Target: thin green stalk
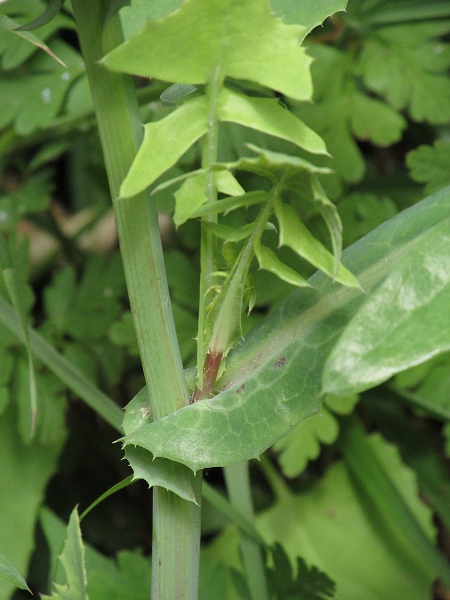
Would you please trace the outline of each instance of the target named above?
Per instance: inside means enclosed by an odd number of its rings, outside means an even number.
[[[126,75],[109,72],[97,63],[101,57],[123,41],[120,21],[117,15],[106,17],[108,3],[91,0],[73,0],[72,4],[94,104],[115,213],[128,291],[154,420],[163,417],[188,404],[188,396],[171,309],[155,205],[145,192],[127,200],[119,199],[119,188],[135,156],[142,134],[137,101],[132,78]],[[195,600],[198,594],[198,560],[200,537],[200,507],[160,488],[154,488],[152,596],[153,600]],[[193,485],[201,488],[201,474],[197,474]]]
[[[208,304],[212,301],[210,289],[213,284],[213,273],[217,271],[215,238],[212,232],[204,226],[203,222],[213,222],[217,221],[217,215],[207,215],[202,219],[201,236],[201,251],[200,264],[201,270],[199,300],[199,312],[197,342],[197,362],[198,368],[197,387],[200,391],[203,387],[203,368],[207,350],[205,346],[205,328]],[[216,114],[218,98],[223,85],[223,80],[219,66],[211,83],[206,90],[209,100],[208,131],[204,139],[202,163],[202,167],[208,170],[206,194],[208,203],[217,201],[217,191],[214,181],[213,165],[217,162],[218,146],[218,122]]]
[[[261,547],[256,541],[244,533],[240,532],[240,543],[242,555],[250,596],[252,600],[269,600],[269,596]],[[249,522],[253,523],[254,519],[254,513],[251,492],[248,461],[245,461],[224,467],[224,472],[227,489],[231,503]]]

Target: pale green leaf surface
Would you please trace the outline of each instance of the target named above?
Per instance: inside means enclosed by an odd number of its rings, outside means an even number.
[[[125,38],[127,39],[141,30],[143,25],[149,18],[156,19],[160,19],[181,6],[182,0],[131,0],[130,5],[123,7],[120,11],[120,16]]]
[[[366,294],[357,289],[339,286],[323,274],[316,273],[309,281],[314,288],[300,288],[249,333],[228,355],[226,370],[219,383],[223,391],[213,398],[200,401],[154,423],[141,427],[125,438],[126,444],[143,446],[153,454],[181,462],[196,470],[210,466],[224,465],[257,456],[278,439],[285,435],[301,420],[318,411],[321,403],[321,379],[324,364],[344,327],[363,303],[392,270],[398,268],[413,248],[419,246],[422,239],[450,216],[450,191],[447,189],[437,193],[396,216],[343,252],[343,262],[357,277]],[[428,322],[434,318],[449,319],[447,310],[441,315],[430,315]],[[448,320],[444,328],[450,332]]]
[[[276,206],[276,214],[280,228],[280,246],[287,245],[300,256],[331,277],[333,277],[336,269],[335,257],[325,248],[321,242],[314,237],[300,219],[292,206],[279,202]],[[359,287],[358,281],[354,275],[340,263],[335,278],[337,282],[352,287]]]
[[[253,223],[249,223],[241,227],[237,228],[217,223],[210,223],[206,222],[204,225],[207,229],[214,233],[217,237],[226,241],[233,242],[237,242],[247,238],[251,233],[254,227]]]
[[[450,242],[450,213],[443,220],[418,237],[416,243],[411,245],[407,256],[393,268],[387,277],[370,296],[347,326],[327,361],[323,377],[324,390],[332,393],[345,395],[361,391],[377,385],[397,373],[436,355],[450,349],[450,332],[448,307],[450,303],[450,261],[448,249]]]
[[[280,138],[294,143],[305,150],[314,154],[328,154],[325,144],[321,137],[288,110],[282,107],[278,100],[245,96],[224,87],[220,95],[217,109],[217,113],[220,120],[233,122]]]
[[[87,581],[84,556],[85,552],[81,534],[79,519],[77,509],[74,509],[69,519],[64,547],[59,559],[64,568],[66,575],[66,584],[54,583],[54,590],[51,596],[41,595],[42,600],[88,600],[87,585]]]
[[[450,141],[446,140],[436,140],[432,146],[423,145],[408,153],[406,162],[412,178],[416,181],[427,184],[425,188],[427,193],[432,193],[450,184]]]
[[[316,0],[313,2],[294,2],[291,0],[270,0],[270,6],[276,15],[282,17],[286,23],[295,23],[305,26],[309,32],[315,27],[322,24],[325,19],[330,16],[339,11],[344,11],[347,5],[347,0]]]
[[[196,497],[193,484],[193,473],[184,464],[157,457],[153,458],[152,454],[143,448],[139,447],[126,447],[125,456],[133,471],[133,480],[144,479],[150,487],[159,486],[171,491],[186,500],[200,505],[201,499]],[[152,422],[150,403],[146,389],[144,387],[128,405],[123,424],[124,431],[127,435],[144,425]]]
[[[21,589],[30,591],[24,578],[20,572],[10,560],[7,557],[0,553],[0,578],[10,584]]]
[[[328,574],[336,583],[336,600],[379,600],[383,598],[392,598],[395,589],[395,600],[421,600],[430,597],[434,575],[428,571],[418,557],[413,557],[389,531],[389,524],[382,520],[350,475],[345,463],[341,461],[331,466],[322,479],[304,494],[294,494],[287,487],[279,475],[273,473],[270,478],[277,492],[277,500],[271,508],[256,517],[256,524],[267,543],[281,542],[292,562],[296,556],[302,556],[308,564],[314,564]],[[413,472],[403,465],[395,448],[387,444],[379,437],[372,436],[370,440],[372,446],[398,490],[430,538],[434,536],[431,511],[418,499],[417,486]],[[212,563],[220,561],[239,569],[236,529],[229,527],[203,552],[203,560]],[[229,594],[227,600],[236,598]],[[380,577],[374,577],[374,573],[379,573]]]
[[[215,214],[222,213],[226,214],[241,207],[247,207],[267,201],[267,191],[253,191],[239,196],[222,199],[217,202],[209,203],[205,204],[198,209],[196,211],[193,216],[198,217],[210,214]]]
[[[311,60],[299,43],[306,29],[298,25],[287,25],[273,15],[266,0],[253,0],[250,4],[237,0],[186,0],[179,9],[160,20],[149,20],[142,30],[106,56],[102,62],[113,70],[161,79],[168,82],[199,84],[211,81],[218,67],[222,76],[254,81],[297,99],[309,99],[312,91],[309,70]],[[171,49],[162,53],[160,48],[168,48],[169,43]]]
[[[260,268],[268,271],[276,275],[281,279],[294,286],[309,286],[310,284],[298,273],[280,260],[270,248],[257,244],[254,249]]]
[[[174,194],[176,202],[175,207],[175,211],[173,217],[174,222],[177,227],[186,222],[207,199],[206,193],[207,181],[207,177],[206,173],[201,173],[186,179]]]
[[[36,439],[30,445],[24,445],[17,433],[16,424],[17,415],[11,405],[0,417],[0,438],[2,442],[2,448],[0,454],[0,470],[1,474],[0,497],[0,510],[2,526],[0,528],[0,549],[7,552],[8,558],[22,572],[27,572],[28,562],[34,546],[35,525],[39,508],[43,502],[46,485],[56,470],[58,457],[62,448],[61,444],[53,444],[42,445]],[[5,600],[10,597],[13,590],[12,584],[0,579],[0,599]]]
[[[144,127],[144,138],[131,167],[120,188],[120,197],[128,197],[133,196],[143,190],[156,180],[159,176],[171,167],[190,147],[193,143],[207,132],[207,106],[205,97],[199,97],[186,102],[181,106],[159,121],[147,123]]]
[[[217,188],[218,192],[232,196],[236,196],[241,195],[245,193],[245,191],[233,175],[227,170],[223,169],[215,172],[214,175],[214,183]]]

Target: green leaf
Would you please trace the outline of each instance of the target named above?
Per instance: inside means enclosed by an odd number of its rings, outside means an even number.
[[[9,248],[4,238],[0,236],[0,266],[2,270],[3,280],[19,323],[27,354],[27,366],[28,394],[27,411],[28,431],[24,435],[24,439],[30,440],[34,437],[37,415],[37,399],[36,378],[33,355],[31,349],[28,331],[29,318],[27,302],[27,298],[30,294],[30,290],[27,282],[23,280],[23,276],[18,269],[19,244],[15,236],[11,238]]]
[[[175,206],[175,210],[173,218],[176,227],[178,227],[192,217],[196,210],[206,202],[207,198],[206,191],[207,181],[207,177],[206,173],[201,173],[187,178],[180,187],[174,194],[176,202]]]
[[[139,149],[132,165],[120,188],[120,197],[129,197],[135,195],[150,185],[163,173],[176,163],[179,159],[193,143],[207,132],[207,105],[205,97],[199,97],[188,101],[159,121],[149,123],[144,126],[144,139]]]
[[[305,26],[308,32],[318,25],[322,24],[325,19],[330,16],[339,11],[344,11],[347,5],[347,0],[316,0],[313,2],[292,2],[292,0],[270,0],[270,6],[276,15],[282,17],[286,23],[296,23]]]
[[[280,600],[289,600],[293,598],[297,600],[324,600],[335,597],[335,584],[325,573],[313,566],[309,569],[303,558],[297,556],[296,563],[296,577],[293,576],[292,568],[288,557],[283,547],[279,543],[275,543],[271,549],[272,559],[274,564],[274,568],[269,570],[268,575],[268,584],[273,596]]]
[[[84,557],[85,551],[82,540],[78,514],[75,508],[71,515],[67,528],[67,532],[63,550],[59,558],[59,560],[63,566],[66,574],[66,584],[62,585],[54,582],[54,590],[51,596],[43,595],[40,597],[44,600],[88,600],[86,571]]]
[[[0,548],[8,552],[8,558],[22,572],[27,572],[29,560],[35,545],[35,529],[39,508],[43,502],[47,484],[56,471],[58,458],[62,449],[62,443],[54,444],[41,444],[36,438],[26,446],[17,433],[17,414],[11,402],[0,418],[0,437],[2,444],[0,459],[1,482],[0,489],[0,510],[2,525],[0,529]],[[13,583],[0,579],[0,598],[11,598],[13,590]]]
[[[264,269],[274,274],[282,280],[294,286],[309,286],[310,284],[300,275],[294,270],[281,261],[271,249],[260,244],[256,244],[254,249],[257,260],[261,269]]]
[[[11,561],[10,561],[2,554],[0,554],[0,578],[9,583],[20,589],[27,590],[31,593],[31,591],[28,586],[24,578],[20,572]]]
[[[241,195],[245,193],[245,191],[233,175],[226,169],[224,169],[214,172],[213,176],[214,178],[214,182],[217,188],[218,192],[231,196],[237,196]]]
[[[57,64],[47,54],[39,54],[33,57],[27,64],[27,77],[18,71],[0,75],[0,101],[5,108],[0,115],[0,128],[13,122],[16,132],[22,135],[28,134],[39,128],[44,128],[59,113],[68,90],[72,83],[83,71],[84,66],[80,55],[67,44],[60,40],[55,40],[50,43],[50,48],[67,64],[67,68]]]
[[[450,31],[450,20],[424,23],[411,23],[379,28],[366,40],[359,59],[358,70],[368,88],[385,97],[390,104],[398,110],[408,109],[412,118],[417,121],[428,121],[432,123],[446,123],[450,118],[450,83],[447,73],[450,62],[448,48],[448,44],[437,39]]]
[[[218,65],[222,76],[253,81],[297,99],[308,99],[312,92],[309,72],[310,58],[299,44],[306,28],[296,25],[286,25],[272,13],[266,0],[255,0],[250,4],[243,5],[240,0],[191,0],[183,3],[179,9],[160,20],[148,20],[141,32],[133,36],[106,56],[102,61],[107,67],[118,71],[156,78],[177,83],[198,84],[211,82]],[[161,53],[160,49],[166,46],[170,39],[170,52]]]
[[[46,4],[38,0],[9,0],[0,4],[0,28],[2,29],[0,37],[0,53],[2,57],[2,70],[10,70],[19,66],[40,48],[51,55],[54,59],[59,60],[45,43],[57,30],[62,28],[70,30],[75,28],[73,22],[69,17],[59,14],[50,22],[39,29],[39,38],[29,32],[17,31],[16,28],[33,19],[45,10]]]
[[[197,87],[189,84],[173,84],[162,93],[160,97],[163,107],[172,106],[176,106],[179,100],[183,98],[197,90]]]
[[[427,184],[425,188],[427,193],[432,193],[450,184],[450,142],[447,140],[436,140],[432,146],[423,145],[408,153],[406,162],[410,172],[411,177],[416,181]]]
[[[353,56],[350,52],[346,53],[330,46],[315,44],[310,53],[315,57],[311,70],[314,87],[314,104],[301,103],[294,106],[294,113],[322,136],[326,143],[328,150],[334,158],[334,164],[340,176],[351,182],[359,181],[364,174],[365,164],[360,151],[354,140],[354,136],[364,141],[369,141],[382,146],[388,145],[400,139],[407,122],[397,111],[386,103],[365,94],[355,78]]]
[[[151,561],[138,550],[132,551],[121,551],[115,556],[109,557],[105,556],[88,544],[85,544],[85,560],[87,575],[89,597],[96,600],[125,600],[131,596],[136,600],[147,600],[151,577]],[[66,526],[54,513],[44,507],[41,511],[40,520],[50,552],[50,563],[55,574],[55,582],[62,583],[64,579],[64,574],[59,562],[56,564],[58,554],[64,542]]]
[[[446,214],[440,222],[431,226],[420,236],[406,245],[405,252],[388,275],[356,313],[345,329],[327,361],[323,376],[324,391],[340,395],[347,395],[373,387],[397,373],[450,349],[450,330],[446,308],[450,302],[450,264],[448,251],[450,224],[450,214]]]
[[[125,443],[145,447],[155,456],[161,456],[184,463],[195,471],[201,468],[228,464],[260,455],[269,446],[287,433],[301,420],[318,411],[321,403],[321,377],[325,362],[343,329],[373,290],[375,294],[381,283],[391,271],[397,269],[413,247],[434,230],[450,219],[450,191],[446,189],[404,211],[372,232],[343,253],[343,261],[358,278],[366,293],[358,289],[339,286],[323,274],[315,274],[310,281],[314,288],[300,288],[249,333],[228,355],[226,369],[219,383],[222,392],[210,399],[200,401],[154,423],[141,427],[125,438]],[[444,310],[436,315],[429,314],[427,322],[438,320],[445,331],[450,331],[448,310]]]
[[[186,500],[200,505],[202,498],[196,498],[193,483],[193,473],[185,465],[162,458],[153,457],[150,452],[140,447],[126,447],[125,456],[133,471],[133,480],[144,479],[150,487],[159,486],[171,491]],[[150,405],[147,389],[143,388],[127,405],[123,424],[123,428],[126,435],[132,434],[137,429],[152,421]]]
[[[220,120],[233,122],[292,142],[298,146],[314,154],[328,154],[325,144],[320,136],[302,122],[287,109],[282,107],[278,100],[246,96],[225,88],[220,93],[217,113]]]
[[[62,7],[64,0],[50,0],[47,5],[45,9],[39,16],[25,24],[17,28],[17,31],[30,31],[41,27],[45,25],[51,21],[60,11]]]
[[[395,589],[395,600],[422,600],[431,596],[435,575],[423,563],[419,550],[413,554],[411,544],[401,542],[398,535],[392,534],[392,518],[382,518],[349,471],[345,461],[336,461],[328,468],[324,476],[304,493],[296,494],[289,489],[279,474],[271,470],[263,463],[266,473],[270,472],[270,479],[277,498],[268,510],[261,512],[256,518],[256,526],[269,544],[281,541],[291,563],[300,555],[308,564],[313,564],[326,573],[336,584],[336,600],[378,600],[391,597]],[[388,444],[379,436],[370,436],[368,441],[420,525],[432,544],[435,535],[431,510],[419,499],[415,474],[402,463],[395,446]],[[228,565],[238,565],[237,547],[238,541],[236,530],[229,528],[222,533],[207,550],[207,556]],[[379,577],[374,577],[374,573],[383,574]]]
[[[0,26],[5,30],[9,31],[44,51],[51,57],[58,62],[61,66],[66,67],[67,65],[40,39],[27,31],[23,31],[23,28],[19,26],[19,24],[5,15],[0,15]]]
[[[284,203],[278,202],[275,209],[280,228],[280,246],[287,245],[299,255],[331,277],[335,277],[336,281],[345,285],[352,287],[359,287],[358,281],[352,273],[341,264],[336,268],[336,262],[333,256],[309,231],[299,218],[294,208]]]
[[[334,397],[327,395],[319,413],[301,422],[283,438],[274,444],[274,450],[280,453],[278,461],[283,472],[287,477],[296,477],[303,472],[309,461],[317,458],[321,450],[321,444],[330,445],[336,441],[339,431],[338,421],[334,413],[341,414],[348,414],[353,410],[358,400],[358,395],[346,397]]]
[[[444,557],[429,539],[429,528],[422,525],[398,488],[398,482],[390,477],[382,460],[377,455],[374,451],[362,426],[354,415],[343,420],[341,424],[342,433],[339,444],[339,448],[343,454],[351,474],[365,491],[368,496],[373,507],[389,526],[393,534],[397,536],[402,547],[412,553],[415,558],[420,560],[424,569],[441,579],[446,586],[450,586],[450,567]]]
[[[253,205],[262,203],[267,200],[268,193],[265,191],[253,191],[245,194],[220,200],[217,202],[205,204],[195,211],[193,217],[198,217],[210,214],[227,213],[242,207],[249,207]]]

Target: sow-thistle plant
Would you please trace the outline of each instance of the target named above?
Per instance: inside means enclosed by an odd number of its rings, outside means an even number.
[[[191,402],[212,396],[218,379],[225,368],[225,359],[232,346],[242,337],[241,315],[245,303],[252,307],[254,295],[248,297],[250,267],[255,255],[260,267],[296,286],[308,285],[305,279],[294,269],[283,262],[263,241],[263,233],[269,228],[278,229],[280,246],[288,246],[298,255],[344,285],[357,286],[357,280],[340,264],[341,242],[341,225],[336,209],[326,196],[317,177],[330,171],[307,160],[250,146],[256,158],[242,158],[234,163],[223,163],[218,158],[220,123],[234,123],[286,140],[295,148],[314,154],[328,154],[320,137],[293,115],[273,95],[277,92],[296,100],[308,100],[311,96],[310,58],[300,44],[308,30],[300,25],[287,25],[273,14],[266,2],[255,2],[245,6],[238,2],[209,2],[189,0],[176,12],[159,21],[149,21],[141,31],[105,57],[102,62],[108,68],[144,76],[177,82],[165,92],[166,102],[196,90],[195,97],[187,99],[167,116],[145,126],[144,140],[120,190],[121,197],[132,196],[151,184],[176,162],[193,143],[202,140],[202,168],[185,175],[175,197],[174,223],[178,226],[191,218],[200,218],[202,223],[200,309],[197,343],[197,381]],[[283,196],[288,190],[316,205],[328,228],[334,255],[307,230],[294,207],[284,201]],[[225,225],[221,216],[238,209],[246,209],[256,205],[258,211],[251,221],[238,228]],[[268,189],[245,191],[236,175],[244,172],[255,173],[268,181]],[[219,242],[241,244],[234,262],[224,270],[219,263]],[[193,41],[187,24],[201,21],[207,12],[210,26],[199,30]],[[259,86],[260,93],[245,92],[246,85],[239,80],[251,81]],[[171,56],[162,56],[157,49],[160,43],[168,44]],[[162,187],[177,183],[168,179]],[[167,148],[161,148],[159,141],[165,140]],[[270,220],[276,218],[277,226]]]
[[[50,24],[43,34],[47,53],[29,57],[2,42],[3,92],[18,99],[0,118],[4,147],[32,131],[60,141],[48,151],[54,158],[71,144],[62,129],[72,132],[87,73],[115,213],[125,275],[146,385],[122,410],[30,326],[28,294],[13,227],[22,214],[44,209],[30,196],[19,211],[12,196],[1,204],[11,218],[0,251],[3,280],[0,308],[1,324],[26,347],[17,370],[22,438],[51,441],[41,422],[51,412],[54,438],[63,439],[63,397],[57,410],[55,394],[41,403],[42,363],[119,432],[133,475],[110,489],[81,514],[80,521],[104,498],[139,478],[153,486],[152,599],[194,600],[198,597],[201,493],[240,528],[245,579],[233,573],[243,597],[261,600],[309,591],[316,598],[332,597],[335,585],[322,573],[298,557],[295,574],[290,563],[299,553],[331,574],[342,588],[362,578],[347,573],[368,568],[357,560],[342,570],[332,543],[331,520],[320,547],[323,514],[336,516],[322,500],[352,491],[348,469],[381,519],[371,536],[372,522],[361,527],[361,537],[373,555],[379,552],[383,522],[388,532],[393,581],[401,574],[417,595],[437,576],[450,586],[450,570],[433,543],[429,513],[416,518],[417,494],[408,491],[404,499],[392,481],[405,470],[388,464],[354,417],[321,419],[333,427],[333,436],[320,437],[312,425],[312,441],[336,442],[344,460],[332,466],[310,496],[291,493],[266,460],[260,462],[277,498],[255,526],[247,461],[273,445],[285,475],[296,476],[314,453],[305,449],[309,439],[296,426],[325,405],[341,416],[349,414],[363,391],[450,348],[448,242],[450,199],[445,189],[392,219],[345,251],[341,263],[342,227],[336,208],[324,192],[361,178],[365,164],[352,136],[381,145],[396,141],[407,124],[399,110],[440,123],[446,121],[448,74],[421,78],[409,87],[406,65],[418,55],[407,24],[391,28],[389,20],[410,11],[409,4],[353,1],[354,10],[330,27],[333,40],[348,28],[365,46],[357,59],[353,41],[349,49],[318,44],[308,50],[302,45],[307,34],[333,11],[345,9],[345,0],[290,1],[280,0],[191,0],[141,3],[103,0],[75,0],[58,16],[61,0],[50,1],[43,15],[18,31],[5,6],[19,6],[17,20],[26,21],[28,2],[2,3],[0,22],[6,37],[40,43],[27,29]],[[174,225],[182,229],[188,221],[200,223],[200,282],[196,369],[184,372],[171,310],[155,203],[167,191],[175,191]],[[123,281],[113,293],[114,311],[100,293],[99,275],[107,262],[83,259],[84,268],[77,285],[75,268],[63,267],[43,293],[46,322],[57,331],[56,344],[90,329],[89,317],[75,300],[77,286],[99,292],[90,315],[103,308],[110,325],[119,313]],[[68,585],[55,584],[52,597],[96,598],[92,552],[85,553],[76,509],[72,514],[61,559]],[[255,268],[269,272],[296,289],[243,337],[244,315],[257,304]],[[275,522],[289,514],[302,514],[311,498],[315,513],[292,523],[295,549],[267,545]],[[405,79],[404,89],[415,90],[428,80],[439,84],[444,101],[423,111],[423,94],[397,98],[398,75]],[[446,32],[446,24],[416,29],[422,53],[432,51],[431,69],[448,69],[446,52],[437,62],[429,41]],[[202,468],[223,467],[229,500],[202,483]],[[0,577],[25,590],[25,581],[10,560],[0,554]],[[83,55],[53,36],[54,28],[75,26]],[[395,50],[394,77],[375,68],[374,57]],[[149,113],[141,92],[154,101],[163,92],[153,119],[142,127],[140,117]],[[131,76],[158,79],[136,94]],[[90,99],[85,93],[83,124],[92,127]],[[351,515],[359,514],[360,502],[354,489]],[[415,172],[425,162],[420,153],[411,158]],[[37,89],[45,109],[36,110],[32,103]],[[10,379],[7,366],[0,378],[2,393]],[[33,169],[49,160],[45,152],[33,160]],[[438,2],[420,8],[432,19]],[[261,545],[275,568],[265,569]],[[141,575],[149,569],[149,561],[141,557]],[[186,153],[196,157],[186,173]],[[6,441],[10,421],[0,421]],[[309,528],[316,518],[322,523],[312,534]],[[323,228],[310,227],[312,213]],[[53,55],[66,63],[62,73]],[[95,323],[105,339],[107,326]],[[329,150],[339,173],[332,173]],[[308,280],[303,266],[316,273]],[[139,568],[133,556],[133,578]],[[435,406],[433,414],[448,416]],[[56,548],[51,532],[48,547]],[[310,68],[319,85],[312,85]],[[61,423],[53,425],[58,409]],[[428,58],[419,70],[428,71]]]

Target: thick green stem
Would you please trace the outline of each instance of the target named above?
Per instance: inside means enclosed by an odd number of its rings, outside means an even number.
[[[142,130],[132,77],[110,72],[97,64],[101,57],[123,41],[118,15],[106,18],[108,3],[91,0],[73,0],[72,4],[94,104],[116,218],[118,232],[129,296],[154,420],[161,418],[188,404],[188,395],[172,315],[155,205],[145,193],[126,200],[118,199],[120,184],[127,173],[140,143]],[[152,599],[157,600],[193,600],[197,598],[199,541],[200,537],[200,507],[158,488],[154,488],[154,537]],[[197,474],[194,485],[201,488],[201,475]]]
[[[243,561],[247,579],[247,583],[252,600],[269,600],[269,596],[261,547],[256,541],[240,531],[240,543]],[[253,523],[254,519],[253,503],[252,503],[248,461],[234,464],[224,467],[225,480],[229,497],[231,503],[249,522]]]

